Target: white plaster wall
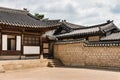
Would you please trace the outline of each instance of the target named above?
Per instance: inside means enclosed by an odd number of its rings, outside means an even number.
[[[21,36],[17,36],[16,43],[16,50],[21,50]]]
[[[40,46],[24,46],[24,54],[40,54]]]
[[[2,35],[2,50],[7,50],[7,35]]]

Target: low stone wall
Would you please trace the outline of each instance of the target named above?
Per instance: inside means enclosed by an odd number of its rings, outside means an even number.
[[[104,47],[90,47],[84,46],[84,43],[82,42],[77,42],[75,43],[58,43],[54,45],[54,56],[62,61],[64,65],[69,66],[84,67],[90,66],[99,67],[105,67],[120,68],[120,46],[112,46],[106,47],[108,46]]]
[[[46,67],[48,64],[48,60],[46,59],[35,59],[33,60],[12,60],[0,61],[0,72],[4,72],[8,70],[13,70],[24,69],[38,67]]]

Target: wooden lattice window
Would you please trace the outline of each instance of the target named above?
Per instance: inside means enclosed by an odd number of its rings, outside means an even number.
[[[34,36],[24,36],[24,44],[28,46],[39,46],[40,45],[39,41],[40,43],[39,38],[40,37]]]

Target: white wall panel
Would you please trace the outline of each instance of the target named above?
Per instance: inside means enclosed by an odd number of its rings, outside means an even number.
[[[2,50],[7,50],[7,35],[2,35]]]
[[[40,46],[24,46],[24,54],[40,54]]]
[[[21,36],[17,36],[16,39],[16,50],[21,50]]]

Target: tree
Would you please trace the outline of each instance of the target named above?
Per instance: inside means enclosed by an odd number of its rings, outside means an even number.
[[[44,14],[35,13],[35,17],[40,18],[38,19],[43,19],[44,18]]]

